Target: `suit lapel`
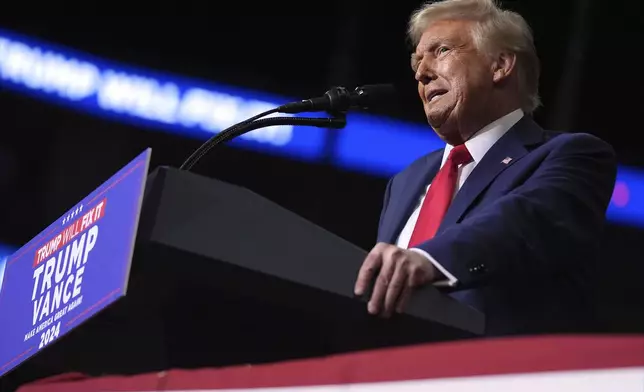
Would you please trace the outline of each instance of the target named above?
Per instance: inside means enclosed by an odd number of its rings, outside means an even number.
[[[425,189],[426,186],[430,184],[440,168],[443,154],[443,148],[428,155],[422,163],[420,169],[409,173],[409,175],[401,185],[404,189],[401,193],[400,200],[395,204],[391,206],[391,224],[386,225],[387,231],[384,236],[387,242],[394,243],[412,213]]]
[[[500,139],[494,144],[470,174],[451,204],[439,228],[439,232],[448,227],[458,222],[467,210],[481,193],[502,172],[524,156],[528,151],[526,146],[543,141],[543,130],[527,116],[518,122]]]

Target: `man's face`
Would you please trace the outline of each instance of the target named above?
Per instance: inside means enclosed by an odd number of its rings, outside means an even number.
[[[493,67],[491,61],[477,49],[470,32],[470,21],[442,21],[431,25],[423,34],[412,58],[412,67],[416,73],[415,77],[418,81],[418,92],[422,101],[428,122],[443,140],[454,145],[462,143],[470,137],[469,130],[476,127],[477,119],[485,109],[491,96],[493,85]]]

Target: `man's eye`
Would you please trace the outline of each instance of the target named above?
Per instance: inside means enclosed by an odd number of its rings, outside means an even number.
[[[438,48],[436,52],[439,55],[445,53],[449,51],[449,48],[445,46],[442,46]]]

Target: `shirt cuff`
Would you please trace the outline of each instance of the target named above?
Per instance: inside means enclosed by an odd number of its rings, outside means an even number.
[[[409,250],[417,253],[422,255],[430,261],[434,266],[436,268],[447,278],[445,279],[433,282],[433,285],[439,287],[454,287],[459,281],[441,265],[429,254],[425,251],[421,249],[417,248],[410,248]]]

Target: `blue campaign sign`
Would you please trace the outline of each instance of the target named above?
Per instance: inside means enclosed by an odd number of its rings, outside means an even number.
[[[285,103],[285,98],[265,93],[200,81],[156,71],[145,70],[98,58],[63,47],[6,31],[0,30],[0,83],[13,90],[96,115],[145,127],[151,127],[169,132],[207,138],[234,124]],[[253,131],[232,141],[232,145],[304,160],[316,160],[322,158],[326,141],[326,130],[318,128],[285,126],[274,126]]]
[[[151,151],[148,149],[131,162],[32,240],[6,259],[2,266],[4,278],[0,282],[0,376],[14,368],[107,306],[126,294],[129,273]]]
[[[6,264],[6,262],[8,258],[7,256],[0,256],[0,292],[1,294],[4,277],[4,275]]]

